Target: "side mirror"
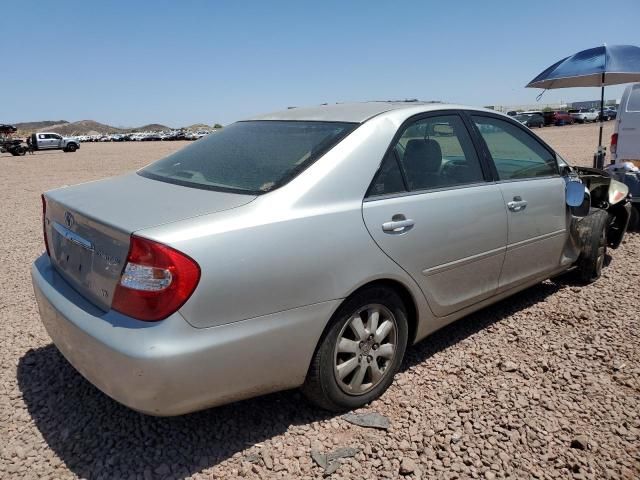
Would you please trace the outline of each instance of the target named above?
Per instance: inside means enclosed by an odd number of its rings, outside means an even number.
[[[566,182],[566,204],[571,208],[571,212],[574,216],[581,217],[588,216],[590,209],[590,193],[583,183],[573,181]]]

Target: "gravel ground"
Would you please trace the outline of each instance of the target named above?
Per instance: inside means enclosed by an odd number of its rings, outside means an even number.
[[[31,262],[42,250],[39,193],[48,188],[100,178],[130,170],[183,146],[179,143],[147,143],[139,144],[86,144],[75,154],[51,152],[22,157],[0,156],[0,260],[2,264],[0,299],[0,365],[0,478],[127,478],[148,480],[158,478],[319,478],[326,472],[311,458],[311,450],[324,454],[346,446],[355,457],[341,459],[332,478],[640,478],[640,375],[638,287],[640,283],[640,234],[629,234],[623,246],[612,254],[611,264],[600,281],[588,287],[577,287],[566,280],[548,281],[449,326],[409,350],[401,372],[387,394],[360,412],[378,412],[391,420],[388,430],[363,428],[309,406],[297,391],[284,392],[176,418],[154,418],[138,414],[112,401],[77,374],[51,344],[39,320],[28,273]],[[542,129],[541,134],[571,162],[589,165],[595,142],[595,125]]]

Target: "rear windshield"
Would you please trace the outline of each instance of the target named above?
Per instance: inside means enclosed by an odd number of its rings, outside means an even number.
[[[231,125],[196,142],[181,150],[140,170],[138,174],[149,178],[197,188],[253,194],[265,193],[279,187],[293,178],[352,131],[359,124],[353,123],[309,121],[243,121]]]

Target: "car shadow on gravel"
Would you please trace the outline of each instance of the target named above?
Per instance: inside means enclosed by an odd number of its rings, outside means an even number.
[[[541,283],[515,294],[499,302],[471,314],[437,331],[425,339],[407,350],[401,370],[405,370],[428,359],[433,355],[450,347],[472,335],[494,324],[515,313],[542,301],[562,288],[571,285],[569,278],[559,277],[551,281]]]
[[[335,416],[310,405],[298,391],[286,391],[178,417],[158,418],[137,413],[117,403],[91,385],[70,365],[53,345],[28,351],[20,360],[17,373],[19,385],[29,413],[48,445],[72,472],[81,478],[136,478],[183,478],[215,465],[254,445],[283,433],[292,425],[308,424]],[[408,350],[402,370],[429,359],[433,355],[514,313],[543,300],[562,287],[557,283],[545,282],[449,325]]]
[[[154,478],[177,479],[186,477],[218,464],[231,456],[265,440],[283,434],[290,425],[307,424],[334,416],[307,403],[298,391],[289,391],[272,394],[183,416],[160,418],[137,413],[119,404],[100,391],[82,377],[52,345],[28,351],[19,361],[17,375],[20,389],[30,415],[48,445],[72,472],[82,478],[135,478],[134,474],[143,475],[145,480]]]

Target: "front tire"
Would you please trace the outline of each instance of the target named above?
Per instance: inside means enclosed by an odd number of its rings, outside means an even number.
[[[361,290],[345,301],[333,316],[314,354],[302,391],[309,400],[324,409],[336,412],[354,409],[367,404],[382,395],[390,385],[402,362],[408,339],[408,323],[406,307],[398,294],[391,289],[374,286]]]
[[[77,148],[75,144],[70,144],[65,148],[65,152],[67,152],[71,153],[75,152]]]
[[[594,209],[589,215],[580,221],[579,229],[582,246],[582,251],[577,262],[577,272],[579,280],[585,284],[593,283],[600,278],[606,257],[607,247],[607,233],[609,216],[606,211],[599,209]]]

